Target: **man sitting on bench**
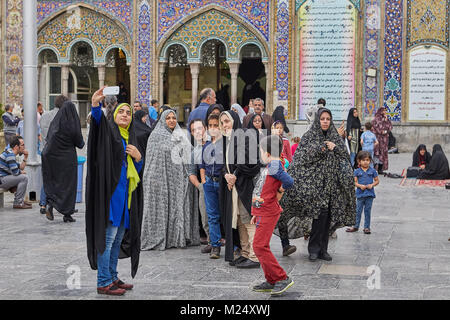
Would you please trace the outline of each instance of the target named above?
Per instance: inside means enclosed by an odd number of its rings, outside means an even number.
[[[28,178],[24,170],[25,168],[28,157],[28,152],[25,148],[24,140],[20,135],[12,138],[9,145],[0,156],[0,188],[14,192],[15,192],[15,197],[13,207],[15,209],[31,209],[32,207],[31,203],[25,202],[24,199],[27,190]],[[24,155],[24,161],[19,165],[16,161],[16,155]]]

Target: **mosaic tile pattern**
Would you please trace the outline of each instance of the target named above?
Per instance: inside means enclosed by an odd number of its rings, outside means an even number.
[[[113,1],[97,0],[86,0],[82,2],[96,7],[103,11],[107,12],[119,20],[126,28],[131,34],[133,30],[132,4],[132,0],[117,0]],[[37,7],[38,10],[37,15],[38,21],[38,25],[44,20],[60,10],[80,1],[68,0],[53,1],[43,0],[38,0]]]
[[[269,41],[270,0],[236,0],[232,1],[226,0],[160,0],[158,8],[158,43],[164,36],[174,25],[185,17],[193,14],[197,11],[206,6],[212,4],[219,6],[226,11],[230,11],[238,15],[259,31],[266,41]]]
[[[119,47],[123,49],[127,52],[127,58],[131,63],[131,44],[126,35],[121,29],[117,27],[116,23],[104,15],[82,7],[81,10],[76,14],[71,15],[67,14],[63,14],[52,20],[38,33],[38,47],[47,45],[56,48],[59,53],[62,62],[69,62],[71,45],[78,39],[86,39],[93,46],[94,52],[94,63],[104,63],[104,57],[110,47]]]
[[[424,43],[434,43],[449,47],[449,0],[407,0],[407,47],[409,48],[417,44]]]
[[[225,45],[227,49],[227,59],[237,60],[240,46],[249,41],[254,41],[259,42],[257,38],[247,29],[228,16],[216,10],[211,10],[202,14],[184,25],[179,29],[168,39],[167,43],[185,43],[189,49],[188,55],[188,59],[199,59],[201,45],[208,40],[215,38],[221,40]]]
[[[152,59],[153,59],[151,47],[152,23],[152,8],[147,1],[142,1],[139,8],[138,19],[139,23],[138,30],[138,67],[137,96],[139,101],[146,106],[150,105],[152,70]]]
[[[379,28],[380,24],[380,17],[379,13],[380,7],[380,0],[367,0],[366,5],[366,9],[364,17],[365,33],[364,42],[365,40],[364,70],[366,75],[369,68],[379,69],[379,50],[380,32]],[[365,116],[373,116],[379,105],[379,101],[378,86],[379,76],[377,73],[377,77],[369,77],[365,76],[364,103],[363,112]]]
[[[289,91],[289,56],[290,30],[289,7],[289,0],[281,0],[277,2],[277,29],[278,37],[276,40],[277,45],[276,50],[276,86],[275,86],[278,91],[278,96],[279,100],[287,100]]]
[[[23,105],[23,60],[22,62],[23,50],[22,45],[23,37],[22,0],[8,0],[6,7],[6,25],[5,36],[6,34],[5,45],[6,55],[5,59],[6,63],[5,69],[7,84],[5,87],[5,102],[9,104],[13,104]]]
[[[384,107],[386,108],[391,121],[401,122],[402,102],[402,55],[403,17],[403,0],[392,0],[390,1],[386,1],[385,10],[385,50],[384,81]]]

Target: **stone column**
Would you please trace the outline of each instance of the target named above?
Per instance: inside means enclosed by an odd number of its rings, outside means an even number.
[[[29,152],[28,164],[37,164],[37,115],[36,108],[38,100],[37,63],[37,27],[36,23],[37,19],[37,0],[30,0],[23,7],[23,86],[25,94],[23,99],[24,103],[24,110],[26,121],[25,120],[26,125],[24,131],[26,147]]]
[[[106,69],[106,65],[104,64],[102,64],[97,66],[98,72],[99,84],[99,88],[101,88],[105,85]]]
[[[271,83],[272,78],[270,75],[270,68],[269,63],[270,62],[262,60],[263,63],[265,68],[266,78],[266,95],[265,108],[265,112],[268,112],[273,109],[274,101],[276,99],[278,100],[278,96],[276,97],[274,92],[272,92],[272,88]],[[274,96],[273,97],[273,98],[270,97]]]
[[[38,140],[37,129],[37,113],[36,109],[38,100],[37,61],[37,0],[29,0],[23,7],[23,90],[25,94],[23,98],[24,114],[25,119],[24,124],[24,138],[25,146],[29,153],[26,170],[28,179],[26,198],[32,201],[38,200],[42,182],[41,164],[38,158],[37,151]]]
[[[231,80],[231,104],[233,104],[237,103],[237,81],[239,70],[240,62],[228,62],[229,68],[230,68]]]
[[[43,102],[44,107],[48,107],[47,87],[47,76],[48,68],[46,64],[44,64],[40,67],[39,67],[38,71],[39,77],[38,75],[39,83],[39,101]]]
[[[64,96],[68,97],[68,93],[69,88],[68,84],[69,76],[69,66],[67,65],[62,65],[61,68],[61,77],[62,83],[61,92]]]
[[[164,105],[164,76],[167,64],[167,62],[165,61],[160,61],[159,64],[159,101],[158,101],[161,106]]]
[[[194,109],[198,101],[198,94],[199,78],[200,64],[199,62],[195,62],[193,63],[189,63],[191,71],[192,81],[192,110]]]

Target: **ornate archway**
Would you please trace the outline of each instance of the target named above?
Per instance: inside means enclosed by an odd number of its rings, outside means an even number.
[[[131,64],[132,41],[130,36],[124,28],[111,18],[81,5],[72,11],[64,10],[54,16],[54,18],[43,24],[38,33],[38,46],[39,50],[44,47],[50,47],[57,50],[60,63],[68,63],[70,59],[70,54],[72,46],[81,40],[90,43],[94,51],[94,60],[95,64],[104,64],[106,54],[110,49],[115,47],[123,49],[126,53],[128,63]]]
[[[166,35],[160,43],[157,50],[160,64],[159,69],[160,75],[159,80],[163,79],[167,57],[168,48],[174,44],[179,44],[186,48],[188,62],[191,68],[192,86],[192,105],[196,105],[198,93],[198,84],[200,68],[202,58],[201,54],[203,45],[211,40],[217,40],[224,44],[225,52],[225,59],[229,68],[231,83],[231,103],[237,102],[237,81],[240,63],[241,63],[240,55],[242,48],[249,44],[253,44],[259,47],[262,55],[262,61],[267,64],[269,60],[269,52],[267,42],[263,40],[259,34],[254,32],[231,13],[226,13],[215,7],[209,7],[195,16],[191,16],[185,19],[181,26]],[[159,85],[159,96],[163,98],[163,93],[162,82]]]

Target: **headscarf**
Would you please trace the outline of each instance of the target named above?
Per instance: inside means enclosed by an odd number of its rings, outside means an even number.
[[[242,124],[244,119],[244,118],[246,115],[245,111],[243,109],[239,104],[236,103],[232,105],[231,108],[232,109],[234,108],[236,110]]]
[[[354,117],[353,112],[358,109],[354,108],[351,108],[349,111],[347,119],[347,135],[350,135],[352,129],[356,129],[360,130],[361,128],[361,123],[359,117]]]
[[[248,121],[247,129],[253,129],[257,130],[254,125],[253,122],[256,117],[260,117],[262,122],[262,126],[261,129],[266,129],[264,121],[262,116],[258,114],[253,114],[250,118],[249,123]]]
[[[380,107],[376,113],[374,120],[372,121],[373,129],[372,131],[376,134],[380,134],[383,131],[391,131],[392,129],[392,125],[389,119],[386,119],[383,115],[383,111],[386,110],[384,107]]]
[[[139,175],[134,165],[133,158],[129,155],[127,155],[127,179],[129,180],[128,197],[128,209],[131,209],[131,204],[132,194],[137,187],[137,186],[140,181]],[[129,107],[132,114],[132,117],[129,125],[125,128],[118,126],[121,137],[125,140],[125,141],[128,146],[129,134],[129,130],[131,123],[133,120],[133,109],[130,104],[125,103],[121,103],[116,109],[114,113],[113,118],[115,120],[117,116],[120,109],[125,106]]]
[[[135,122],[134,123],[135,131],[138,142],[140,149],[141,155],[145,155],[147,144],[148,138],[151,133],[151,129],[147,124],[142,122],[143,117],[149,115],[143,110],[139,110],[135,112],[134,118]]]
[[[432,158],[430,154],[427,150],[426,146],[424,144],[420,144],[416,150],[413,155],[413,162],[412,166],[417,167],[419,167],[424,161],[427,165],[430,162],[431,158]],[[423,157],[420,153],[421,150],[425,150],[425,154]]]
[[[284,132],[289,133],[290,131],[288,127],[287,126],[285,118],[284,111],[285,110],[283,106],[278,106],[275,110],[272,115],[272,118],[274,122],[278,122],[278,121],[282,123],[284,127]]]
[[[441,180],[450,179],[450,174],[449,163],[447,158],[444,153],[442,147],[438,144],[433,145],[432,157],[430,163],[426,166],[425,170],[421,170],[419,174],[419,179]]]
[[[206,114],[206,118],[204,120],[205,125],[207,125],[207,122],[209,117],[214,110],[217,109],[220,111],[219,115],[224,111],[224,107],[220,104],[212,104],[208,109]],[[193,120],[195,120],[194,118]]]

